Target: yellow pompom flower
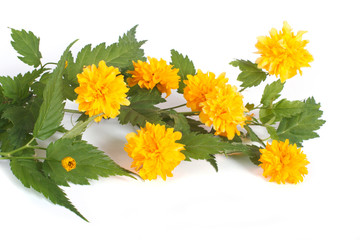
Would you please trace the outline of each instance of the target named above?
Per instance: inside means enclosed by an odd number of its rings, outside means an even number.
[[[184,84],[187,86],[184,89],[184,97],[187,101],[187,107],[191,108],[192,111],[201,111],[202,106],[201,108],[200,104],[206,100],[205,95],[214,90],[215,86],[225,86],[228,80],[225,76],[225,72],[221,74],[216,78],[214,73],[210,72],[204,73],[200,70],[198,70],[196,76],[186,75],[188,80],[184,80]]]
[[[215,135],[226,136],[230,140],[234,139],[235,134],[240,135],[240,131],[238,130],[237,126],[243,127],[248,118],[245,114],[248,110],[244,107],[243,100],[243,96],[238,92],[236,87],[228,84],[222,87],[217,87],[212,91],[205,95],[206,100],[199,104],[202,109],[199,116],[201,121],[207,126],[211,126],[212,124],[215,131]]]
[[[74,158],[68,156],[63,159],[62,159],[61,163],[64,169],[68,172],[76,168],[76,162]]]
[[[309,62],[313,62],[313,57],[305,48],[309,40],[302,40],[302,35],[307,31],[300,31],[295,35],[288,23],[284,20],[282,31],[277,31],[274,27],[270,32],[270,36],[263,36],[257,37],[258,41],[255,46],[258,50],[258,53],[262,55],[256,60],[258,67],[267,70],[270,74],[280,78],[282,84],[286,80],[296,75],[298,71],[302,75],[301,67],[310,67]]]
[[[135,168],[143,179],[154,180],[159,174],[165,181],[167,176],[171,177],[173,176],[172,171],[181,161],[185,159],[185,155],[180,152],[185,149],[183,144],[177,143],[175,142],[181,139],[182,135],[181,132],[176,131],[175,133],[173,128],[165,128],[165,126],[157,124],[146,123],[145,128],[142,128],[135,133],[129,133],[126,137],[128,142],[125,146],[125,150],[128,154],[134,160],[131,166]]]
[[[297,148],[296,144],[289,144],[289,140],[286,140],[285,142],[274,140],[273,139],[272,144],[267,143],[265,150],[260,148],[261,156],[259,160],[261,162],[260,166],[264,169],[263,176],[266,177],[270,177],[270,182],[277,182],[278,184],[287,182],[295,184],[303,181],[303,176],[309,172],[306,167],[309,163],[307,160],[306,155],[302,152],[301,148]]]
[[[131,103],[126,99],[127,95],[126,94],[129,90],[124,81],[124,76],[120,74],[119,69],[112,66],[108,67],[104,61],[99,61],[99,68],[94,65],[85,67],[82,73],[77,75],[79,86],[74,90],[78,95],[76,101],[79,105],[79,111],[84,112],[91,117],[103,113],[103,114],[95,119],[96,122],[100,122],[102,118],[115,118],[120,112],[120,105],[128,105]]]
[[[152,89],[156,86],[161,93],[166,93],[167,98],[171,93],[171,89],[178,89],[179,87],[180,76],[177,75],[179,69],[173,67],[173,65],[168,65],[164,59],[160,59],[160,61],[155,58],[148,57],[149,63],[138,60],[138,62],[133,62],[134,67],[134,71],[128,71],[129,74],[132,74],[132,77],[127,80],[130,87],[135,86],[137,83],[141,88]]]

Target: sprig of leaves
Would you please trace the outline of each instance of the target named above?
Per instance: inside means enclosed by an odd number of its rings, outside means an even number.
[[[13,40],[11,44],[16,51],[22,56],[17,57],[25,63],[31,66],[37,67],[41,64],[41,60],[42,56],[39,50],[39,48],[40,38],[36,37],[31,31],[28,32],[24,30],[18,31],[20,30],[11,29],[11,36]]]
[[[241,72],[238,76],[237,80],[242,82],[241,87],[245,88],[258,86],[261,82],[265,80],[268,74],[258,67],[257,64],[250,62],[252,61],[246,60],[235,60],[231,62],[230,61],[230,65],[237,67],[241,70]]]

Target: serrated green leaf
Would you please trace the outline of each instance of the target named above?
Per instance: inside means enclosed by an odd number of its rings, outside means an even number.
[[[121,124],[125,124],[130,123],[135,126],[139,126],[144,127],[147,121],[154,124],[163,123],[160,115],[160,109],[153,105],[166,101],[161,97],[161,93],[156,89],[149,90],[140,88],[137,86],[135,86],[129,90],[130,106],[122,106],[120,110],[120,114],[118,118]]]
[[[63,86],[63,92],[64,98],[69,100],[72,101],[76,99],[77,98],[77,94],[75,93],[74,89],[79,86],[79,84],[77,80],[74,66],[74,59],[71,52],[70,50],[66,58],[67,63],[67,67],[64,69]]]
[[[188,123],[187,119],[184,115],[173,110],[171,110],[168,115],[172,120],[173,118],[174,124],[172,127],[177,131],[181,131],[179,132],[185,133],[185,134],[190,132],[190,127]]]
[[[281,100],[275,104],[274,103],[273,111],[276,116],[281,118],[284,117],[290,117],[295,115],[298,114],[304,110],[305,103],[301,101],[290,101],[286,99],[283,99]]]
[[[18,103],[22,103],[22,101],[28,98],[31,94],[29,90],[31,85],[35,80],[35,79],[39,77],[43,70],[34,70],[23,75],[19,74],[13,79],[10,77],[0,77],[0,82],[2,86],[4,96],[10,99],[12,99],[13,102]]]
[[[261,164],[261,162],[259,161],[261,154],[259,150],[261,149],[260,147],[253,145],[248,145],[248,148],[246,153],[249,157],[249,158],[253,164],[257,165],[257,166]]]
[[[271,104],[267,107],[262,107],[259,112],[260,121],[266,125],[270,125],[281,120],[284,117],[290,117],[295,115],[298,114],[304,110],[304,106],[305,104],[301,101],[290,101],[286,99],[283,99],[278,102],[274,104],[270,101],[265,100],[266,105],[267,104]]]
[[[171,52],[171,65],[174,65],[175,68],[179,69],[178,75],[180,76],[181,80],[179,84],[178,92],[181,93],[183,93],[183,89],[185,86],[184,82],[182,81],[187,79],[187,75],[194,75],[196,74],[196,70],[194,65],[192,61],[189,59],[187,55],[185,57],[174,49],[172,49]]]
[[[245,106],[245,108],[249,111],[253,110],[255,106],[254,104],[247,103]]]
[[[252,61],[244,60],[235,60],[230,63],[231,66],[238,67],[242,71],[238,76],[237,80],[242,81],[241,87],[251,87],[258,86],[261,82],[265,80],[267,76],[267,73],[262,70],[263,69],[258,68],[257,64],[250,62]]]
[[[229,149],[226,153],[226,154],[237,153],[243,153],[248,156],[252,163],[256,164],[254,165],[258,165],[262,162],[259,162],[260,156],[261,155],[260,150],[259,152],[260,147],[253,145],[248,145],[240,143],[233,143],[232,149]]]
[[[82,120],[78,121],[74,127],[69,131],[66,131],[64,135],[60,138],[64,139],[69,138],[74,138],[82,134],[90,123],[97,117],[101,115],[102,114],[98,114],[91,117],[87,118],[87,120],[83,121]]]
[[[13,149],[18,148],[24,145],[27,141],[29,137],[29,133],[33,130],[35,119],[33,114],[30,109],[18,106],[14,106],[5,110],[3,114],[2,113],[2,118],[8,119],[13,125],[12,127],[8,129],[8,139],[10,145],[11,143]]]
[[[190,133],[188,134],[183,134],[182,138],[178,142],[185,145],[185,150],[181,152],[188,158],[195,159],[211,159],[213,154],[223,153],[229,149],[233,147],[231,143],[221,141],[221,139],[211,134],[202,134]]]
[[[130,172],[120,167],[103,152],[99,150],[95,147],[83,141],[77,141],[74,139],[59,139],[48,146],[46,153],[46,159],[44,162],[44,172],[59,185],[68,186],[68,182],[76,184],[86,185],[89,184],[89,179],[97,179],[100,177],[105,177],[117,175],[132,177]],[[76,168],[68,172],[62,167],[61,162],[64,157],[72,157],[76,162]]]
[[[151,106],[147,107],[140,104],[132,104],[134,105],[126,106],[122,106],[121,109],[120,114],[118,118],[121,124],[125,124],[130,123],[134,126],[138,126],[143,127],[145,126],[147,122],[155,124],[162,124],[162,120],[159,114],[160,109],[156,108],[151,108]]]
[[[46,84],[43,94],[43,102],[40,109],[39,116],[35,124],[34,131],[34,137],[44,140],[54,134],[60,125],[64,115],[64,99],[62,91],[62,77],[65,66],[66,57],[70,48],[77,41],[74,41],[68,46],[57,65],[56,69],[54,70]]]
[[[266,108],[272,105],[273,101],[277,99],[280,95],[280,93],[282,90],[284,86],[284,84],[279,80],[276,81],[270,84],[266,85],[261,99],[261,103],[262,103],[264,108]]]
[[[122,36],[117,43],[112,44],[108,47],[104,42],[92,48],[91,44],[86,45],[77,55],[75,63],[68,61],[69,64],[65,72],[65,77],[66,81],[76,84],[77,80],[76,75],[82,72],[83,67],[94,64],[97,65],[102,60],[106,61],[107,66],[113,66],[119,68],[123,75],[128,70],[133,68],[132,61],[142,60],[143,61],[147,60],[144,56],[144,50],[140,47],[147,41],[138,41],[135,36],[137,26],[135,26]]]
[[[283,118],[280,122],[279,126],[277,130],[277,134],[282,142],[289,138],[290,143],[295,143],[301,147],[303,140],[307,140],[313,138],[318,137],[318,135],[315,131],[319,129],[326,121],[320,119],[323,113],[320,109],[320,104],[316,103],[314,98],[308,98],[304,103],[304,110],[300,113],[289,118]]]
[[[213,167],[217,173],[218,171],[218,165],[214,155],[211,155],[211,157],[207,159],[205,159],[206,161],[210,163],[211,167],[212,165]]]
[[[280,139],[279,138],[277,134],[277,131],[274,127],[270,126],[267,125],[266,127],[267,131],[269,134],[271,139],[276,140]]]
[[[186,118],[188,123],[190,127],[190,131],[192,132],[204,134],[207,134],[208,132],[205,128],[204,129],[205,125],[199,121],[193,119],[189,117]]]
[[[3,92],[2,86],[0,84],[0,117],[2,113],[9,105],[9,101],[6,101],[8,100],[4,97]],[[0,78],[1,80],[1,76]]]
[[[37,191],[41,193],[47,198],[55,204],[61,205],[70,210],[86,221],[88,221],[74,206],[69,200],[63,190],[59,187],[50,179],[43,174],[41,170],[41,163],[26,159],[11,159],[10,163],[11,169],[13,173],[22,183],[25,187],[30,188],[30,187]]]
[[[20,30],[11,29],[11,35],[12,39],[11,43],[13,47],[21,56],[18,57],[20,60],[27,64],[31,66],[37,67],[42,64],[40,60],[42,56],[39,50],[39,45],[40,39],[34,35],[31,31],[27,32],[24,30],[18,31]]]
[[[261,108],[259,112],[259,118],[262,123],[268,125],[270,125],[274,123],[278,120],[280,120],[281,119],[277,119],[274,113],[272,108],[267,109],[265,108]]]
[[[263,145],[264,146],[265,144],[264,143],[251,128],[247,125],[244,126],[244,127],[249,135],[250,136],[250,140],[253,141],[257,142]]]

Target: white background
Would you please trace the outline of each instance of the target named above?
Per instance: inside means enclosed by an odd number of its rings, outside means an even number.
[[[98,44],[102,42],[113,43],[121,35],[138,23],[137,39],[149,41],[144,45],[145,55],[170,60],[170,50],[174,48],[180,52],[189,55],[198,69],[220,73],[225,71],[233,84],[240,85],[235,79],[240,71],[227,64],[235,58],[254,60],[258,57],[255,53],[256,36],[267,35],[272,26],[280,30],[285,19],[295,31],[308,30],[303,39],[309,39],[308,49],[315,59],[310,68],[304,69],[303,76],[297,76],[287,81],[283,95],[291,100],[304,99],[312,95],[322,105],[323,117],[327,122],[318,132],[322,137],[305,142],[303,149],[311,163],[308,167],[309,173],[305,178],[304,182],[296,185],[271,183],[262,177],[262,169],[251,164],[246,157],[218,157],[219,170],[218,174],[206,161],[183,162],[173,171],[174,176],[165,182],[161,179],[143,182],[121,177],[114,177],[92,181],[90,186],[72,186],[64,190],[82,214],[89,219],[90,223],[85,222],[65,208],[54,205],[33,190],[24,188],[10,171],[8,161],[0,160],[0,239],[143,239],[360,239],[359,154],[359,94],[360,18],[356,1],[260,1],[77,1],[64,1],[2,1],[0,13],[0,75],[13,76],[31,69],[18,60],[10,44],[10,31],[7,27],[30,30],[41,38],[40,47],[44,63],[57,61],[68,44],[75,39],[80,39],[72,49],[76,54],[86,43]],[[99,125],[93,125],[85,135],[85,139],[102,149],[123,167],[130,168],[131,161],[123,149],[126,133],[134,130],[130,127],[121,127],[114,121],[105,121]],[[264,85],[275,79],[270,79],[258,88],[244,92],[245,100],[259,102]],[[184,101],[181,96],[171,95],[168,106]],[[66,115],[67,123],[71,116]]]

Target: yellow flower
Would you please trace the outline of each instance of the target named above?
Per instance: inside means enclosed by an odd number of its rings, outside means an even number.
[[[307,160],[306,155],[302,152],[301,148],[297,148],[296,144],[290,145],[288,139],[284,142],[273,140],[271,145],[267,143],[266,149],[260,149],[261,155],[259,161],[261,162],[260,166],[264,169],[263,176],[266,177],[271,177],[270,180],[272,182],[277,182],[278,184],[287,182],[296,184],[303,181],[303,176],[309,172],[306,167],[309,163]]]
[[[137,134],[133,133],[129,133],[126,137],[128,142],[125,146],[125,150],[128,154],[134,160],[131,166],[135,168],[139,173],[140,176],[144,179],[152,180],[157,178],[159,174],[165,181],[167,176],[172,177],[173,175],[171,172],[181,161],[185,159],[185,155],[180,152],[180,151],[184,150],[184,145],[174,141],[180,140],[182,136],[181,132],[174,132],[174,128],[165,128],[165,126],[146,123],[146,127],[139,130],[137,130]]]
[[[76,168],[76,163],[75,159],[72,159],[74,158],[68,156],[63,159],[62,159],[61,163],[64,169],[68,172]]]
[[[216,78],[214,73],[210,72],[204,73],[200,70],[198,70],[196,76],[188,75],[187,74],[187,78],[184,82],[186,86],[184,89],[184,97],[187,101],[187,107],[191,108],[192,111],[201,111],[200,103],[205,102],[205,95],[214,90],[215,86],[224,86],[229,79],[225,77],[225,73],[221,74]]]
[[[236,128],[239,124],[242,128],[248,119],[248,118],[245,114],[246,111],[248,111],[243,104],[243,96],[238,92],[236,87],[228,84],[222,87],[218,86],[212,91],[205,95],[206,100],[199,104],[202,110],[199,116],[201,121],[207,126],[213,125],[213,128],[216,130],[215,135],[226,136],[230,140],[234,138],[235,134],[240,135],[240,131]]]
[[[299,31],[296,35],[290,30],[292,30],[288,23],[284,20],[282,31],[278,31],[273,28],[270,32],[270,36],[261,36],[257,38],[258,40],[256,47],[261,55],[256,61],[259,67],[267,70],[269,74],[279,76],[282,83],[286,80],[296,75],[298,70],[300,74],[302,74],[301,67],[310,67],[309,62],[313,62],[313,57],[305,48],[309,40],[302,40],[302,35],[307,31]]]
[[[84,112],[91,117],[103,113],[103,115],[97,117],[94,121],[99,122],[103,118],[115,118],[120,112],[120,105],[128,105],[131,103],[126,99],[129,89],[124,81],[124,77],[120,74],[119,69],[111,66],[107,67],[105,61],[100,61],[98,69],[95,65],[85,67],[82,73],[77,75],[79,86],[74,90],[78,95],[75,103],[79,103],[79,111]]]
[[[174,68],[173,70],[173,65],[168,65],[164,59],[160,59],[160,61],[155,58],[148,57],[149,63],[138,60],[138,62],[133,62],[134,67],[134,71],[128,71],[129,74],[132,74],[132,77],[127,80],[130,87],[135,86],[137,83],[141,88],[152,89],[156,86],[160,92],[165,93],[167,98],[171,93],[171,89],[179,89],[179,84],[180,78],[177,74],[179,69]]]

